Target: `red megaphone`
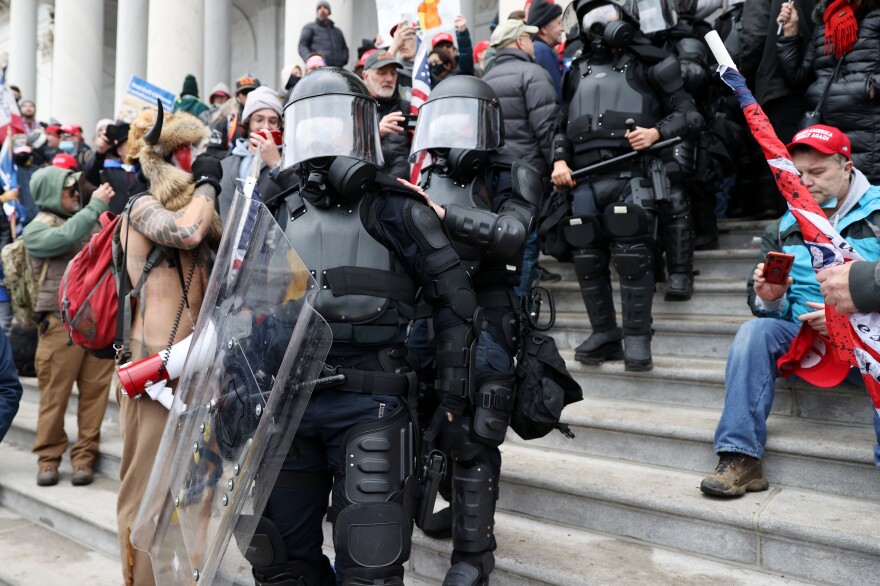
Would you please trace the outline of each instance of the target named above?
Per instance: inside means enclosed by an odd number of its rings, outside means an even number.
[[[135,398],[143,394],[148,387],[161,381],[170,381],[179,377],[183,370],[184,364],[191,345],[193,334],[173,345],[168,349],[136,362],[129,362],[117,369],[118,376],[125,392],[130,398]]]

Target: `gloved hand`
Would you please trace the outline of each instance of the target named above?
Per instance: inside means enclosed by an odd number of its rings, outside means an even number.
[[[216,196],[220,193],[221,189],[220,181],[223,175],[222,167],[219,159],[210,154],[204,153],[196,158],[192,165],[192,175],[195,181],[196,186],[208,184],[214,187]]]

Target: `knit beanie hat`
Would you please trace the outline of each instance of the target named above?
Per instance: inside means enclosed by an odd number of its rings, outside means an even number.
[[[536,0],[530,7],[527,24],[532,26],[541,27],[549,23],[562,14],[562,8],[557,4],[549,2],[546,0]]]
[[[246,125],[248,120],[252,114],[259,110],[267,108],[274,110],[280,117],[282,114],[282,109],[280,100],[278,94],[272,89],[267,86],[260,86],[248,93],[245,105],[242,112],[242,123]]]
[[[196,79],[193,74],[186,75],[180,95],[182,96],[189,95],[196,97],[198,97],[198,87]]]

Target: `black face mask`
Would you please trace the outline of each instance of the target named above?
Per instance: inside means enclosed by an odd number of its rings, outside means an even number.
[[[445,65],[441,62],[442,63],[431,64],[429,67],[431,74],[440,77],[446,70]]]

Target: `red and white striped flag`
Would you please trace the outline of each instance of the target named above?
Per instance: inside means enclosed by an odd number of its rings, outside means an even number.
[[[844,263],[863,259],[858,253],[831,225],[827,217],[805,185],[794,165],[786,148],[776,135],[767,117],[748,88],[742,75],[735,69],[722,65],[719,69],[723,81],[733,89],[753,136],[761,147],[780,191],[787,201],[789,210],[797,220],[816,271]],[[854,313],[844,316],[830,306],[826,306],[826,320],[832,346],[839,361],[848,363],[859,368],[875,409],[880,415],[880,313]]]
[[[431,80],[428,62],[428,56],[431,51],[431,42],[423,41],[417,35],[417,52],[414,62],[412,80],[412,94],[410,104],[410,114],[417,117],[420,106],[428,100],[431,92]],[[430,156],[426,150],[422,150],[417,155],[417,159],[411,166],[410,183],[418,184],[421,171],[426,164],[430,164]],[[426,34],[425,39],[430,38]]]

